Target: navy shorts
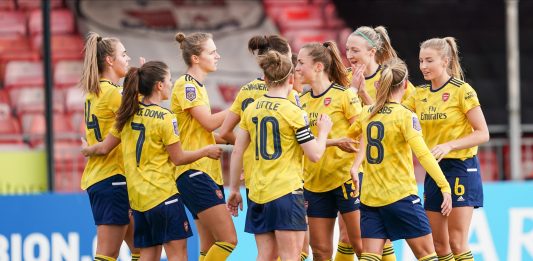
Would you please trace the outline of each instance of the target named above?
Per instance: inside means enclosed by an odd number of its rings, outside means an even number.
[[[286,195],[264,204],[257,204],[251,200],[247,210],[245,226],[245,232],[256,234],[260,234],[272,232],[276,230],[295,231],[306,231],[307,227],[303,191],[300,189]]]
[[[385,206],[379,207],[372,207],[361,204],[361,238],[370,238],[389,239],[392,241],[400,239],[409,239],[424,236],[430,234],[431,230],[428,219],[418,196],[411,195],[400,200]]]
[[[129,202],[127,189],[126,178],[122,175],[118,174],[93,184],[87,190],[94,219],[95,225],[126,225],[130,223],[129,214],[130,207]]]
[[[167,243],[171,241],[184,239],[192,236],[192,232],[189,223],[180,195],[176,194],[148,211],[142,212],[133,210],[134,224],[134,246],[138,248],[144,248]]]
[[[177,180],[177,186],[184,203],[191,213],[194,219],[198,219],[197,214],[205,210],[220,204],[225,204],[225,193],[222,185],[216,184],[212,178],[207,174],[201,171],[191,169],[181,174]]]
[[[309,217],[324,218],[336,218],[339,211],[342,214],[358,210],[360,205],[359,195],[356,191],[352,179],[350,179],[340,186],[332,190],[325,192],[313,192],[308,190],[304,190],[304,194],[307,208],[307,214]],[[361,180],[361,172],[359,176]]]
[[[483,192],[482,181],[480,173],[480,165],[477,157],[475,156],[466,160],[454,159],[443,159],[439,164],[451,188],[452,204],[453,207],[463,207],[468,206],[478,208],[483,206]],[[431,211],[440,212],[443,198],[440,189],[432,178],[426,173],[424,184],[424,206],[426,210]]]

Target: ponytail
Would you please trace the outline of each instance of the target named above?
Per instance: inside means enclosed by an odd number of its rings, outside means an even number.
[[[429,48],[436,50],[442,57],[447,57],[449,60],[449,64],[447,70],[448,74],[454,77],[459,79],[464,80],[464,73],[461,67],[460,63],[458,47],[455,38],[451,37],[447,37],[443,38],[433,38],[425,41],[420,45],[420,49]]]
[[[84,93],[90,93],[98,96],[100,93],[99,79],[106,68],[105,65],[105,60],[108,55],[114,57],[117,43],[120,42],[117,38],[103,38],[96,33],[91,32],[88,34],[84,49],[84,59],[83,68],[80,85]]]
[[[371,110],[371,114],[369,115],[369,119],[376,115],[380,110],[382,110],[386,103],[395,92],[402,88],[407,80],[408,73],[407,68],[404,62],[398,58],[394,58],[385,63],[381,72],[380,86],[377,90],[376,100]]]
[[[318,43],[310,43],[306,44],[301,48],[310,50],[308,55],[312,58],[314,63],[321,62],[324,66],[324,71],[327,73],[329,80],[342,86],[349,86],[348,74],[345,67],[342,62],[341,56],[336,44],[332,41],[327,41],[322,44]]]

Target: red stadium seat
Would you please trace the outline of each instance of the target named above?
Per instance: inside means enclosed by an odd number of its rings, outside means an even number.
[[[23,12],[9,11],[0,11],[0,24],[3,26],[0,26],[0,35],[16,35],[25,36],[27,32],[26,21],[26,16]]]
[[[75,31],[75,27],[74,18],[72,12],[68,9],[58,9],[51,11],[50,29],[52,34],[70,34]],[[30,14],[28,25],[30,34],[33,35],[42,33],[42,19],[41,10],[39,9],[37,10],[33,10]]]
[[[15,1],[16,0],[3,0],[1,1],[0,2],[0,10],[14,10],[16,8]]]
[[[44,113],[45,109],[45,97],[44,88],[40,87],[22,87],[20,88],[16,88],[9,91],[13,109],[17,115],[28,113]],[[57,113],[61,113],[65,111],[64,104],[64,95],[63,91],[59,90],[54,90],[53,95],[53,111]]]
[[[29,142],[32,147],[40,147],[44,146],[44,137],[46,130],[46,119],[44,114],[38,113],[29,113],[21,115],[22,129],[23,134],[28,137]],[[69,121],[66,115],[59,113],[54,113],[54,130],[53,130],[55,139],[61,141],[75,141],[79,138],[74,133],[71,126]]]
[[[499,177],[498,173],[499,171],[498,160],[497,155],[495,150],[491,150],[490,148],[486,149],[480,148],[477,155],[480,163],[481,172],[482,180],[485,181],[497,181]]]
[[[309,5],[305,6],[297,5],[295,6],[290,6],[284,7],[279,15],[277,22],[279,29],[283,32],[292,29],[310,29],[323,28],[324,26],[322,11],[319,6]]]
[[[7,63],[11,61],[37,61],[41,58],[39,52],[32,49],[28,38],[24,37],[10,36],[12,37],[0,37],[0,82],[3,82],[5,77],[5,71]]]
[[[81,191],[80,184],[82,175],[86,160],[80,152],[80,143],[71,141],[69,142],[64,141],[54,142],[55,182],[55,192],[77,192]]]
[[[14,88],[24,86],[43,86],[44,83],[43,68],[42,62],[18,61],[9,61],[6,67],[6,71],[4,85],[5,88]]]
[[[3,112],[0,112],[0,145],[15,144],[23,144],[23,137],[21,133],[20,125],[17,119],[8,114],[9,115],[3,115]],[[0,104],[0,111],[3,106],[6,104]]]
[[[66,111],[70,113],[75,112],[83,112],[84,110],[85,96],[81,89],[77,86],[73,86],[75,87],[68,88],[65,92],[65,103]],[[75,126],[77,125],[72,125]]]
[[[54,72],[54,86],[60,88],[64,88],[73,86],[78,84],[81,78],[83,67],[83,61],[60,61],[55,65]]]
[[[84,113],[83,111],[79,111],[77,112],[69,113],[68,116],[71,126],[73,126],[73,131],[81,137],[85,137],[85,122]]]
[[[26,9],[24,10],[31,9],[37,9],[41,8],[41,1],[33,0],[16,0],[20,9]],[[62,7],[62,0],[50,0],[50,7],[53,8],[58,8]]]
[[[287,39],[291,45],[293,50],[299,50],[304,44],[312,42],[317,42],[322,43],[325,41],[330,40],[337,41],[337,36],[335,31],[327,30],[292,30],[288,31],[284,34]]]
[[[345,24],[344,20],[340,19],[338,14],[334,3],[326,3],[324,9],[324,18],[326,25],[326,27],[332,29],[336,29],[341,28],[345,26]]]
[[[74,35],[53,35],[51,38],[51,45],[52,59],[54,63],[61,60],[81,60],[84,58],[82,53],[84,45],[83,39],[81,37]],[[32,46],[34,50],[41,51],[42,41],[42,35],[35,35],[32,39]]]

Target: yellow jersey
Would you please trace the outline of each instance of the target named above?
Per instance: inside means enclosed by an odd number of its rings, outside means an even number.
[[[241,119],[240,128],[250,133],[250,146],[254,153],[251,176],[248,183],[249,189],[249,198],[260,205],[274,200],[302,187],[301,175],[303,151],[299,145],[314,139],[307,121],[307,113],[285,98],[271,97],[265,95],[248,106]]]
[[[216,143],[213,133],[206,130],[201,125],[191,114],[188,109],[198,106],[206,106],[210,109],[210,105],[207,92],[205,86],[189,75],[185,74],[178,79],[175,83],[172,91],[171,104],[171,109],[176,115],[179,125],[179,131],[182,137],[186,137],[181,144],[183,150],[197,150],[209,145]],[[176,168],[176,179],[184,172],[190,169],[198,170],[208,174],[218,185],[223,185],[222,173],[220,160],[205,157],[190,164],[178,166]]]
[[[370,97],[375,101],[377,96],[377,88],[379,88],[380,81],[381,77],[381,74],[382,68],[380,64],[379,66],[375,73],[367,77],[365,77],[365,89]],[[406,99],[414,92],[415,88],[411,82],[408,82],[408,86],[402,98],[402,102]],[[353,76],[352,73],[352,68],[347,69],[348,73],[348,77],[350,82],[351,82]]]
[[[437,145],[461,138],[470,134],[474,131],[468,121],[466,114],[470,109],[480,106],[479,100],[475,90],[467,83],[453,77],[441,87],[435,90],[431,90],[431,84],[424,85],[417,87],[415,92],[406,100],[403,103],[406,107],[415,112],[419,116],[425,141],[429,148],[433,148]],[[470,158],[477,154],[477,146],[469,148],[450,152],[443,158],[462,159]]]
[[[257,99],[264,96],[268,91],[268,89],[264,80],[260,78],[257,78],[241,87],[236,97],[229,110],[237,115],[241,118],[243,112],[249,104],[253,103]],[[243,158],[243,168],[245,188],[249,186],[248,185],[252,168],[254,155],[254,150],[249,146],[244,153]],[[295,90],[291,90],[291,91],[287,99],[300,107],[299,95]]]
[[[122,87],[119,86],[106,79],[100,79],[100,87],[101,91],[98,96],[90,93],[86,95],[84,112],[85,118],[85,135],[88,145],[93,145],[99,142],[103,141],[113,127],[115,122],[116,113],[120,107]],[[115,175],[124,173],[121,149],[117,147],[111,151],[108,155],[100,156],[91,156],[86,164],[81,181],[81,188],[85,190],[92,185],[98,182]]]
[[[311,90],[301,96],[302,108],[308,113],[312,134],[318,135],[318,128],[315,123],[320,114],[327,114],[331,119],[334,124],[332,129],[328,136],[328,139],[347,137],[347,133],[350,126],[349,118],[350,119],[359,115],[362,109],[360,101],[352,88],[346,89],[336,83],[332,83],[328,89],[318,96],[314,96]],[[324,192],[329,191],[338,187],[351,178],[350,169],[356,155],[355,153],[348,153],[335,146],[330,146],[326,150],[321,159],[316,163],[312,162],[307,158],[304,159],[304,187],[308,190],[314,192]]]
[[[170,159],[166,147],[180,141],[177,121],[174,114],[166,109],[154,104],[150,105],[146,105],[141,103],[138,111],[125,125],[120,133],[114,128],[111,133],[114,136],[121,139],[121,147],[124,155],[123,157],[126,173],[129,201],[132,209],[143,212],[151,209],[178,192],[174,177],[175,170],[175,166]]]

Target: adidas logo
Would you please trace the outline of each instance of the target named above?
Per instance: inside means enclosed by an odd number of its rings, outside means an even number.
[[[420,101],[424,102],[427,102],[427,98],[425,98]]]
[[[354,203],[354,205],[359,204],[360,204],[360,200],[358,197]]]
[[[456,200],[460,202],[466,201],[465,200],[462,196],[458,196],[460,197]]]

